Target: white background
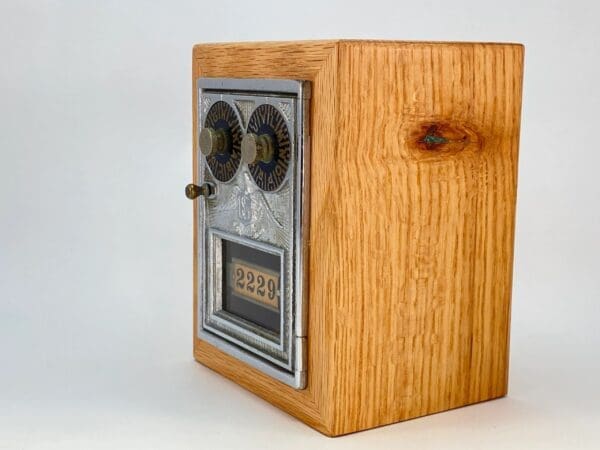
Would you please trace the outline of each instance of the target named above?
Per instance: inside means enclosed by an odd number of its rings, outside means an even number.
[[[594,1],[459,0],[451,1],[236,1],[1,1],[0,11],[0,449],[48,449],[335,448],[470,449],[600,448],[600,283],[599,279],[600,51],[599,5]],[[518,200],[509,397],[504,399],[336,439],[328,439],[192,360],[192,209],[182,190],[191,177],[191,47],[198,42],[340,38],[513,41],[527,45]]]

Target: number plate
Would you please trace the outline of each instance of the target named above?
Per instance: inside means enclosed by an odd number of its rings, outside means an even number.
[[[279,313],[279,274],[273,271],[234,259],[231,265],[231,271],[228,277],[231,280],[230,285],[234,293],[246,300],[258,302],[262,306],[273,310]]]
[[[280,298],[281,260],[280,255],[259,250],[224,238],[221,244],[222,249],[223,275],[224,284],[222,292],[222,309],[227,312],[273,333],[274,339],[278,339],[281,328],[280,311]]]

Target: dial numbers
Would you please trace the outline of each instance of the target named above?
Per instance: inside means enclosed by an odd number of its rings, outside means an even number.
[[[222,151],[213,155],[207,157],[206,160],[211,172],[216,179],[222,182],[226,182],[232,179],[239,168],[241,153],[240,147],[242,138],[242,131],[238,119],[234,110],[230,105],[223,101],[218,101],[211,106],[206,115],[204,127],[218,131],[222,131],[225,136],[225,141]]]
[[[267,162],[260,161],[248,165],[248,169],[258,187],[265,191],[274,191],[282,184],[286,176],[291,157],[291,142],[288,128],[285,122],[284,116],[272,105],[264,104],[255,109],[248,122],[247,132],[256,134],[258,136],[267,135],[273,140],[273,158]]]

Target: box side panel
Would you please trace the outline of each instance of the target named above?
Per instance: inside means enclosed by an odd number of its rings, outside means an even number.
[[[312,81],[312,93],[310,105],[310,147],[316,149],[335,147],[336,136],[333,131],[335,111],[335,68],[337,60],[337,44],[332,42],[300,43],[207,44],[195,46],[193,54],[193,81],[200,77],[263,78],[286,78]],[[326,305],[323,290],[327,286],[308,281],[308,384],[305,390],[296,390],[267,376],[238,360],[229,356],[194,336],[194,355],[197,360],[324,433],[330,433],[330,424],[326,421],[331,415],[325,411],[332,402],[326,400],[330,393],[331,364],[332,356],[329,337],[331,333],[324,318]],[[311,214],[310,228],[309,247],[309,278],[313,276],[313,268],[322,257],[321,253],[328,250],[319,232],[319,224]],[[316,211],[323,210],[324,197],[316,184],[321,186],[318,176],[310,176],[310,209]],[[197,286],[194,290],[194,331],[197,324]],[[194,124],[194,169],[196,166],[197,129]],[[197,236],[194,236],[194,255],[197,255]],[[194,283],[197,279],[197,266],[194,260]],[[197,102],[195,87],[193,88],[194,106]],[[313,157],[310,165],[320,166]],[[193,124],[197,123],[195,106]],[[198,216],[194,211],[194,220]]]
[[[337,264],[337,271],[329,284],[329,319],[334,324],[334,402],[331,419],[334,434],[342,434],[503,396],[507,387],[508,345],[523,50],[521,45],[341,42],[339,52],[338,85],[339,98],[338,143],[329,157],[336,168],[327,184],[329,215],[336,218],[335,226],[324,229],[331,240],[330,253],[322,265]]]

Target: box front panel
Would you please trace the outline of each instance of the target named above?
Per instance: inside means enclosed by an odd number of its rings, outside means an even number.
[[[304,131],[306,120],[308,96],[308,83],[291,80],[271,80],[201,78],[197,80],[198,98],[198,188],[203,190],[198,209],[198,337],[275,378],[299,389],[304,388],[306,381],[305,357],[306,325],[305,303],[302,290],[304,245],[307,231],[302,204],[306,201],[304,159],[308,153]]]

